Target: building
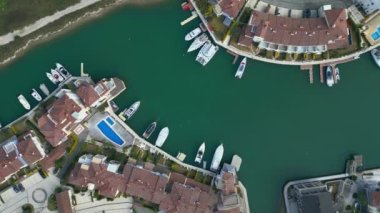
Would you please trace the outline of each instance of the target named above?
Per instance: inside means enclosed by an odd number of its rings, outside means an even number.
[[[112,78],[109,80],[104,79],[100,81],[95,85],[86,82],[81,84],[77,90],[76,93],[81,99],[86,107],[94,108],[99,106],[107,100],[110,96],[110,91],[115,88],[114,78]]]
[[[242,9],[246,2],[245,0],[212,0],[211,2],[214,4],[213,9],[214,11],[217,16],[223,16],[224,18],[224,22],[223,20],[224,25],[229,26],[231,25],[232,20],[236,18]]]
[[[68,139],[67,136],[71,134],[74,130],[89,114],[85,107],[80,100],[79,96],[69,90],[63,89],[57,94],[58,99],[51,104],[46,110],[47,112],[38,119],[38,127],[41,132],[45,137],[50,144],[55,147],[64,142]]]
[[[45,153],[42,147],[41,148],[40,140],[36,134],[32,131],[29,131],[19,137],[13,136],[5,141],[1,144],[0,153],[0,183],[4,182],[21,169],[28,166],[32,166],[38,161],[45,157]]]
[[[371,213],[380,213],[380,191],[378,190],[370,190],[366,193],[368,193],[368,212]]]
[[[349,46],[349,31],[347,25],[347,14],[345,9],[334,9],[328,6],[324,6],[318,14],[322,17],[314,18],[294,18],[278,16],[254,10],[251,15],[250,20],[243,33],[239,38],[238,45],[247,47],[251,47],[253,42],[261,49],[286,53],[295,53],[299,54],[304,53],[311,53],[320,54],[328,50],[346,48]]]
[[[59,159],[65,155],[66,151],[66,146],[65,144],[61,144],[56,147],[43,158],[39,163],[43,169],[47,171],[54,167],[55,165],[55,161]]]
[[[61,192],[60,192],[55,195],[57,204],[58,210],[59,213],[73,213],[74,211],[72,204],[72,198],[71,200],[72,194],[71,190],[65,190]]]
[[[359,7],[363,8],[364,12],[365,10],[366,15],[368,15],[374,12],[379,10],[380,8],[380,1],[376,0],[354,0],[355,5]]]
[[[217,175],[215,183],[216,187],[220,191],[219,195],[218,210],[220,212],[240,212],[241,201],[240,197],[237,192],[237,176],[235,167],[225,163],[219,175]]]

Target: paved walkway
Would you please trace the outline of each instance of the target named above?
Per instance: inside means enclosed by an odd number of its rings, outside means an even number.
[[[95,198],[93,202],[92,203],[90,194],[86,193],[82,195],[80,194],[75,194],[77,205],[74,206],[76,212],[84,213],[105,212],[126,212],[124,213],[132,212],[131,210],[133,206],[133,199],[130,197],[126,198],[122,197],[116,198],[112,201],[107,201],[107,199],[96,200]]]
[[[74,5],[70,6],[63,10],[57,12],[52,15],[48,16],[47,16],[36,21],[36,22],[21,29],[16,30],[7,34],[0,36],[0,45],[4,45],[14,41],[14,40],[16,36],[23,37],[59,19],[66,15],[74,12],[84,8],[100,1],[102,0],[81,0],[80,2]]]
[[[334,7],[347,8],[353,4],[354,3],[350,0],[260,0],[267,3],[273,5],[280,7],[291,9],[297,9],[301,10],[306,9],[318,9],[320,6],[325,5],[331,5]]]

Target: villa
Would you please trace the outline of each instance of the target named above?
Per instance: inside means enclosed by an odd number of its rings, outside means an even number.
[[[114,78],[112,78],[109,80],[104,79],[100,81],[95,85],[86,82],[81,84],[77,90],[76,93],[81,99],[86,107],[95,108],[99,106],[107,100],[110,96],[110,91],[115,88]]]
[[[0,151],[0,183],[4,182],[21,169],[28,166],[32,166],[38,161],[45,157],[45,151],[41,148],[40,140],[33,131],[29,131],[19,137],[13,136],[2,143]]]
[[[320,18],[294,18],[278,16],[263,12],[253,10],[251,15],[250,20],[243,33],[239,38],[238,45],[247,47],[251,47],[252,43],[257,44],[258,48],[261,49],[286,53],[295,53],[299,54],[304,53],[311,53],[320,54],[329,50],[345,48],[349,47],[349,30],[347,24],[347,13],[345,9],[337,8],[332,8],[329,6],[323,6],[319,11]]]
[[[224,16],[224,19],[223,24],[227,26],[230,26],[232,21],[236,18],[247,1],[243,0],[210,0],[210,2],[214,5],[213,8],[214,13],[218,16]]]
[[[38,127],[41,132],[45,137],[50,144],[55,147],[66,141],[68,137],[72,132],[89,114],[85,107],[80,100],[79,96],[69,90],[63,89],[57,94],[58,99],[54,101],[52,105],[47,108],[47,113],[41,116],[38,120]]]

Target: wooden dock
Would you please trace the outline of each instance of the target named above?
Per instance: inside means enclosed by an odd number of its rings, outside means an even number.
[[[313,65],[301,65],[301,70],[308,70],[309,72],[309,83],[312,84],[313,84],[314,81],[313,76],[314,76],[313,73]]]
[[[198,17],[198,14],[194,11],[192,11],[192,15],[191,16],[180,23],[181,25],[182,26],[183,26],[193,20]]]
[[[324,81],[324,65],[322,64],[320,64],[320,81],[323,85]]]

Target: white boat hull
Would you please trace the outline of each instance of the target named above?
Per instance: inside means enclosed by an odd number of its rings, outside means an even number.
[[[189,47],[187,51],[187,52],[191,52],[197,49],[198,49],[204,45],[208,40],[208,38],[206,34],[204,32],[203,34],[196,38]]]
[[[199,35],[202,31],[198,26],[197,28],[196,28],[190,32],[185,36],[185,40],[188,41],[192,40],[193,39]]]
[[[196,60],[204,66],[211,60],[219,49],[219,47],[215,45],[212,44],[211,41],[207,41],[203,46],[199,52],[196,58]]]
[[[34,89],[33,88],[31,93],[32,97],[38,101],[41,101],[42,99],[41,95]]]
[[[43,92],[47,97],[50,93],[46,85],[44,84],[40,84],[40,86],[39,87],[42,92]]]
[[[211,164],[210,170],[215,171],[217,171],[219,167],[224,153],[224,149],[223,144],[222,144],[218,146],[214,154]]]
[[[380,50],[376,49],[373,49],[371,52],[371,54],[374,60],[378,67],[380,67]]]
[[[169,134],[169,129],[168,127],[164,127],[159,133],[159,134],[155,143],[156,146],[158,147],[162,147],[162,146],[166,140]]]
[[[31,108],[29,103],[24,96],[20,94],[18,97],[18,99],[19,101],[26,110],[30,110]]]
[[[135,113],[138,109],[140,105],[140,101],[138,101],[134,103],[126,110],[126,112],[124,113],[127,118],[130,119]]]
[[[205,152],[205,143],[203,142],[199,148],[196,156],[195,161],[197,163],[201,163],[202,160]]]
[[[331,66],[328,66],[326,72],[326,83],[328,87],[332,87],[334,84],[334,82],[332,70]]]
[[[55,69],[51,69],[51,73],[53,77],[56,81],[61,82],[64,80],[63,76],[61,76],[61,74],[57,71]]]
[[[236,78],[241,79],[244,73],[246,67],[247,59],[245,56],[239,65],[238,69],[235,75]]]
[[[55,79],[51,73],[46,73],[46,74],[48,78],[53,84],[57,84],[58,82],[59,81]]]

